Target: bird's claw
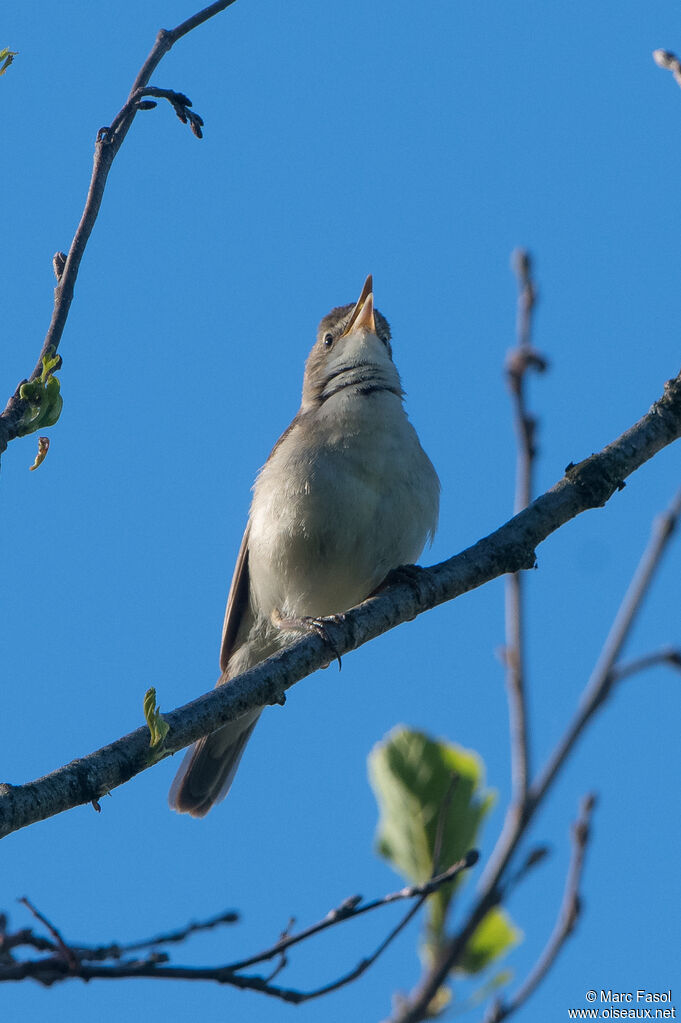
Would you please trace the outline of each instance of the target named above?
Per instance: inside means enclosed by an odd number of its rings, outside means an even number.
[[[330,634],[327,625],[332,624],[342,624],[345,620],[345,613],[317,617],[311,616],[294,617],[290,618],[285,617],[276,608],[271,617],[274,624],[280,629],[298,631],[304,634],[313,633],[321,638],[330,649],[339,664],[339,671],[342,666],[340,654]]]

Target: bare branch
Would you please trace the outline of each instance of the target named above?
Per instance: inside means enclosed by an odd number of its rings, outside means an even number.
[[[418,1023],[427,1017],[428,1007],[453,967],[458,963],[470,938],[487,913],[502,898],[502,879],[523,835],[550,788],[559,770],[595,712],[612,690],[614,665],[681,514],[681,488],[666,513],[656,519],[653,525],[653,533],[604,645],[603,651],[582,696],[580,708],[540,774],[529,788],[524,817],[507,815],[503,828],[480,881],[477,900],[459,931],[442,950],[437,962],[420,983],[410,999],[402,1004],[393,1023]]]
[[[550,490],[500,528],[460,554],[382,591],[345,615],[343,621],[326,625],[336,650],[341,656],[421,613],[504,574],[535,566],[535,547],[565,523],[587,509],[603,506],[626,478],[662,448],[681,436],[681,375],[666,384],[664,394],[641,420],[601,451],[577,465],[569,465],[565,476]],[[151,750],[146,726],[33,782],[18,786],[0,783],[0,837],[75,806],[92,802],[162,759],[254,708],[283,702],[286,689],[328,662],[329,652],[323,639],[311,634],[224,685],[211,690],[180,709],[163,715],[171,729],[162,747]]]
[[[124,956],[134,952],[156,949],[164,945],[182,943],[194,934],[239,921],[239,915],[233,911],[228,911],[200,922],[193,922],[180,929],[156,935],[154,937],[123,944],[115,942],[97,946],[67,946],[56,927],[25,898],[18,900],[27,907],[35,917],[41,921],[53,937],[51,940],[26,928],[9,934],[6,929],[6,916],[2,915],[5,925],[0,941],[0,958],[10,950],[21,947],[31,948],[37,951],[48,951],[54,953],[61,953],[77,965],[86,961],[120,960]],[[166,961],[159,958],[158,953],[154,952],[155,961]]]
[[[484,1023],[500,1023],[523,1005],[548,973],[565,943],[573,932],[581,910],[580,890],[586,847],[590,836],[591,818],[595,802],[594,795],[587,795],[582,801],[578,818],[572,829],[572,855],[566,880],[563,898],[555,927],[545,947],[533,969],[508,1003],[498,1001],[492,1005],[485,1017]]]
[[[392,942],[418,910],[428,896],[477,862],[478,853],[472,850],[460,861],[424,884],[409,886],[363,905],[358,897],[348,899],[317,923],[295,934],[284,934],[274,945],[247,959],[217,967],[197,968],[169,965],[166,954],[153,952],[141,960],[137,958],[120,961],[124,955],[165,944],[183,942],[193,933],[235,921],[236,914],[230,913],[140,942],[90,947],[67,945],[56,928],[25,899],[21,900],[44,925],[52,936],[52,942],[24,930],[17,935],[8,935],[0,947],[2,952],[22,945],[53,954],[40,959],[0,961],[0,982],[28,977],[48,985],[68,978],[113,980],[136,977],[159,979],[207,980],[244,989],[251,989],[296,1004],[319,997],[348,984],[366,971]],[[364,958],[350,971],[326,985],[309,991],[300,991],[273,985],[271,981],[287,962],[283,958],[269,977],[245,975],[241,972],[246,968],[282,956],[285,951],[327,929],[381,907],[403,900],[414,900],[408,911],[370,956]]]
[[[531,798],[535,804],[541,800],[593,714],[599,709],[610,694],[617,676],[615,672],[616,664],[636,616],[640,610],[652,580],[681,515],[681,487],[666,512],[656,518],[653,523],[651,539],[643,554],[608,635],[598,660],[581,698],[578,711],[542,772],[532,786]]]
[[[182,928],[159,934],[151,938],[140,940],[122,945],[108,946],[103,946],[94,950],[97,954],[97,958],[109,958],[103,954],[108,948],[117,950],[121,954],[169,944],[179,944],[184,942],[193,934],[204,932],[224,925],[238,922],[239,914],[233,911],[227,911],[203,921],[192,922]]]
[[[516,486],[514,509],[516,514],[526,508],[532,499],[533,485],[533,471],[536,454],[535,436],[536,421],[527,408],[525,380],[529,370],[545,371],[546,359],[532,348],[531,340],[533,311],[536,303],[536,290],[531,271],[531,260],[528,252],[519,248],[513,252],[512,263],[518,284],[517,345],[507,356],[506,370],[513,406],[513,414],[517,443]],[[506,643],[504,653],[509,710],[513,798],[508,812],[523,814],[530,773],[530,758],[525,691],[526,662],[524,648],[523,577],[517,572],[507,576],[505,590]]]
[[[402,900],[416,898],[423,900],[456,877],[462,871],[471,867],[478,861],[478,853],[472,850],[461,860],[442,873],[433,876],[429,881],[419,885],[411,885],[378,899],[362,904],[361,897],[355,896],[345,900],[336,908],[330,911],[323,920],[296,934],[286,934],[275,944],[265,951],[231,965],[230,969],[239,970],[273,958],[297,944],[343,920],[354,918],[381,907]]]
[[[306,993],[302,1001],[306,1001],[332,992],[354,981],[370,967],[402,931],[421,908],[427,896],[423,894],[409,909],[403,917],[369,957],[360,960],[356,967],[332,983]]]
[[[190,31],[233,4],[236,0],[218,0],[171,30],[161,30],[152,49],[134,83],[128,99],[110,127],[101,129],[96,136],[93,170],[83,213],[65,261],[60,258],[54,263],[57,284],[51,321],[38,359],[30,379],[39,377],[42,370],[42,360],[50,347],[56,352],[61,340],[69,313],[81,261],[99,212],[110,168],[138,111],[140,100],[144,95],[161,95],[171,101],[182,120],[189,121],[193,132],[200,138],[201,118],[187,109],[190,103],[181,104],[186,98],[181,94],[147,88],[151,76],[161,60],[177,41]],[[15,437],[28,403],[18,395],[22,380],[0,416],[0,455],[6,448],[8,443]]]

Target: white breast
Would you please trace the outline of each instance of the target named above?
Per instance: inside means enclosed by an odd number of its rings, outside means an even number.
[[[252,505],[249,556],[252,601],[257,612],[267,617],[275,608],[287,616],[324,615],[344,611],[367,597],[394,567],[415,562],[438,524],[439,484],[434,468],[424,452],[396,394],[379,391],[366,396],[347,391],[333,396],[309,417],[303,417],[283,439],[256,480]]]

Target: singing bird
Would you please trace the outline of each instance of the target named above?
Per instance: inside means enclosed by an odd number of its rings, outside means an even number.
[[[439,479],[404,410],[401,380],[392,359],[391,334],[387,320],[374,308],[372,277],[368,276],[357,303],[334,308],[319,324],[316,341],[306,362],[300,410],[273,449],[255,482],[250,512],[229,592],[222,636],[219,686],[267,658],[325,618],[347,611],[377,590],[392,570],[415,562],[436,530],[439,505]],[[168,801],[173,809],[200,818],[228,793],[248,740],[263,708],[257,708],[200,740],[188,752],[172,785]]]

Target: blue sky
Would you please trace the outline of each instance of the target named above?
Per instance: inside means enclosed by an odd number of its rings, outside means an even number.
[[[567,464],[598,450],[642,415],[679,367],[679,185],[681,90],[650,59],[655,46],[681,50],[681,17],[673,2],[482,3],[238,0],[234,7],[182,41],[157,70],[153,83],[187,92],[207,124],[200,143],[163,107],[139,116],[114,165],[62,344],[64,410],[44,466],[29,474],[36,438],[14,442],[3,458],[3,700],[0,778],[16,783],[32,779],[139,726],[144,691],[154,684],[163,709],[179,706],[214,683],[224,603],[256,472],[298,406],[303,363],[322,314],[357,297],[366,273],[373,272],[377,305],[390,320],[409,413],[442,480],[441,529],[424,563],[446,559],[505,521],[513,506],[514,446],[501,365],[514,337],[515,287],[508,256],[518,244],[534,252],[540,295],[534,340],[551,360],[551,372],[530,387],[541,430],[538,487],[554,484]],[[177,764],[166,762],[103,800],[101,816],[84,807],[15,835],[2,843],[3,905],[16,925],[29,922],[14,898],[27,894],[75,942],[135,939],[233,907],[244,915],[238,927],[193,943],[176,960],[224,962],[273,942],[292,915],[305,925],[354,892],[376,896],[401,884],[372,851],[377,810],[366,777],[366,754],[396,723],[406,723],[478,751],[499,801],[483,835],[482,854],[492,846],[509,792],[506,705],[497,648],[503,641],[503,586],[500,580],[395,631],[294,688],[285,708],[268,711],[254,736],[228,801],[201,823],[169,813],[165,794]],[[517,1020],[560,1019],[592,988],[667,990],[679,976],[679,678],[659,668],[625,684],[585,736],[533,828],[532,839],[552,844],[553,854],[514,895],[508,909],[526,937],[507,962],[521,980],[544,944],[558,910],[569,853],[568,828],[584,791],[600,794],[584,879],[584,917],[549,978]],[[195,11],[187,0],[51,5],[26,1],[4,5],[0,43],[20,52],[0,84],[3,308],[2,385],[7,396],[33,365],[52,312],[52,253],[68,247],[85,200],[95,133],[118,111],[159,27],[174,25]],[[587,513],[544,544],[528,584],[532,734],[537,765],[551,750],[584,685],[657,511],[666,505],[681,480],[678,446],[638,472],[604,510]],[[413,925],[358,984],[296,1010],[252,994],[177,983],[68,984],[47,992],[27,983],[2,991],[7,1018],[67,1020],[227,1018],[248,1022],[384,1019],[393,993],[418,980],[417,929]],[[341,929],[294,954],[285,982],[305,988],[335,977],[368,952],[396,918],[392,910]],[[629,656],[679,641],[679,541],[659,574],[628,647]]]

